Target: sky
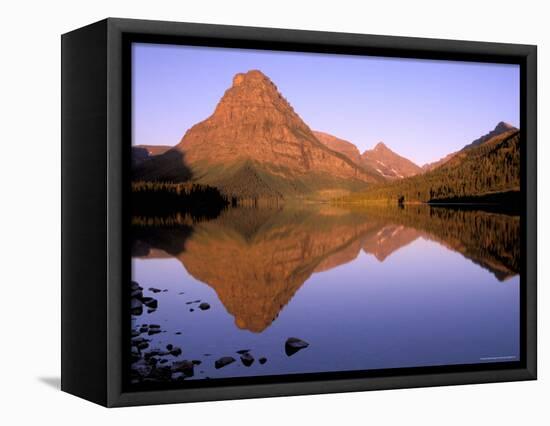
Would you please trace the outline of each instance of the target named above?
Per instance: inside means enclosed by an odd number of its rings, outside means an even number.
[[[520,103],[519,66],[515,65],[323,54],[135,43],[132,47],[132,144],[176,145],[191,126],[209,117],[226,90],[230,87],[235,74],[257,68],[268,76],[311,129],[326,132],[355,144],[361,152],[373,148],[380,140],[396,152],[420,165],[437,160],[471,142],[491,130],[502,120],[519,128]]]

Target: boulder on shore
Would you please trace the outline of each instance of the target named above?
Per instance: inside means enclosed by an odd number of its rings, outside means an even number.
[[[234,362],[235,362],[235,358],[228,356],[224,356],[215,361],[215,368],[218,369],[222,368]]]
[[[301,339],[293,337],[289,337],[291,338],[288,338],[285,344],[285,352],[287,356],[291,356],[295,354],[297,352],[308,347],[309,343]]]
[[[240,358],[243,365],[247,367],[249,367],[253,364],[255,359],[254,358],[249,352],[242,354]]]
[[[172,365],[172,370],[175,372],[179,372],[183,373],[184,376],[188,377],[192,377],[194,374],[194,363],[188,360],[184,360],[182,361],[174,362]]]

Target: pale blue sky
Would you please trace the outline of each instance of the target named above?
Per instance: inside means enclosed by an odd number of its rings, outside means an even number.
[[[421,165],[438,159],[460,148],[494,128],[499,121],[505,121],[518,127],[520,110],[519,65],[512,65],[321,54],[150,44],[138,43],[132,47],[133,94],[132,107],[133,144],[176,145],[187,129],[211,115],[236,73],[258,68],[271,79],[305,122],[314,130],[321,130],[352,142],[363,152],[381,141],[398,153]]]

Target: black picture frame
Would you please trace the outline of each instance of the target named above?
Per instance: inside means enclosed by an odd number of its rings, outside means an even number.
[[[341,392],[525,380],[536,380],[537,348],[537,236],[536,170],[537,166],[537,46],[525,45],[398,37],[168,22],[109,18],[63,35],[62,40],[62,385],[62,390],[108,407]],[[123,283],[130,280],[127,194],[129,185],[130,133],[130,68],[129,45],[132,41],[262,49],[411,58],[455,60],[520,64],[521,192],[523,199],[521,219],[521,361],[468,366],[424,367],[382,371],[361,375],[349,373],[282,376],[268,381],[214,382],[207,386],[165,390],[129,391],[124,387],[124,343],[129,331]]]

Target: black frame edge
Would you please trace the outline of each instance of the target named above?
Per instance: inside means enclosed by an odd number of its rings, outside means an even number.
[[[537,46],[527,46],[525,54],[525,73],[526,77],[525,98],[525,118],[526,158],[526,215],[527,221],[526,228],[526,277],[525,281],[527,310],[526,315],[526,343],[527,349],[526,369],[531,379],[537,380]]]
[[[536,108],[536,46],[523,45],[351,34],[183,23],[110,18],[105,21],[107,30],[107,103],[105,107],[107,117],[106,212],[107,231],[106,250],[107,286],[102,302],[105,306],[106,332],[104,343],[106,354],[105,380],[106,388],[105,399],[93,401],[111,407],[152,404],[313,394],[497,382],[536,379],[536,262]],[[527,299],[527,355],[525,368],[459,373],[423,374],[377,378],[331,380],[234,386],[143,392],[122,392],[122,292],[121,279],[124,275],[122,253],[122,202],[124,174],[123,162],[124,154],[123,108],[122,39],[126,33],[139,33],[206,38],[217,40],[229,39],[245,41],[259,41],[279,44],[314,45],[321,49],[328,45],[332,51],[344,46],[370,49],[371,52],[388,52],[387,56],[409,56],[428,58],[448,57],[482,59],[493,61],[513,59],[524,64],[527,76],[525,129],[527,153],[527,180],[528,220],[527,235],[528,271],[526,275]]]
[[[61,139],[62,168],[61,173],[61,238],[62,242],[61,283],[61,390],[102,405],[107,404],[107,362],[106,267],[105,246],[107,238],[106,229],[106,177],[107,118],[106,75],[107,20],[96,23],[63,35],[61,39],[62,54]]]

